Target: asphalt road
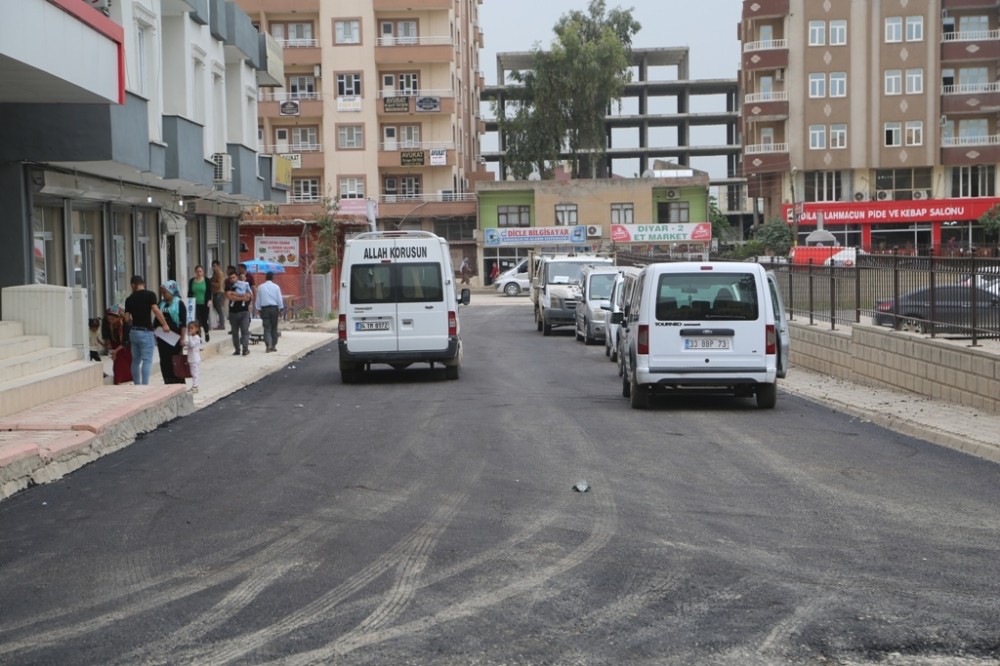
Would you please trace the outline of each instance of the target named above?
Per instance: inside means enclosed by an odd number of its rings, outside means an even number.
[[[570,329],[548,338],[536,333],[527,299],[483,299],[462,311],[466,350],[460,381],[446,381],[441,370],[378,370],[359,385],[341,386],[332,344],[264,380],[51,484],[30,489],[0,504],[0,664],[26,664],[995,664],[1000,657],[1000,494],[996,465],[878,428],[782,392],[774,411],[758,411],[752,399],[699,396],[658,403],[649,411],[630,410],[602,347],[578,344]],[[590,483],[588,493],[572,490],[581,478]]]

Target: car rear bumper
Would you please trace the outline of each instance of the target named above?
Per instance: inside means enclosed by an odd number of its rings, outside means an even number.
[[[351,352],[347,347],[347,342],[342,340],[338,343],[340,361],[350,363],[379,363],[392,364],[396,363],[441,362],[454,360],[459,355],[459,341],[457,337],[450,337],[447,348],[443,350],[382,351]]]
[[[636,380],[639,385],[656,385],[664,387],[679,387],[683,386],[702,387],[721,387],[747,385],[753,385],[776,382],[777,377],[777,370],[764,368],[756,369],[744,369],[720,368],[712,372],[706,372],[700,368],[688,371],[675,369],[645,368],[636,368]]]

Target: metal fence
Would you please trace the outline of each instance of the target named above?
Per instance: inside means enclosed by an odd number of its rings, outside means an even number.
[[[299,273],[279,273],[274,275],[274,281],[281,289],[286,308],[282,316],[286,320],[318,318],[324,320],[337,310],[339,293],[335,286],[331,273],[323,274]],[[262,280],[264,276],[259,276],[256,280]]]
[[[831,329],[856,323],[868,323],[928,334],[971,339],[974,345],[981,338],[1000,338],[1000,259],[968,257],[931,257],[896,255],[860,255],[853,266],[840,266],[789,264],[769,264],[769,268],[775,272],[787,310],[793,318],[808,319],[809,323],[829,322]]]

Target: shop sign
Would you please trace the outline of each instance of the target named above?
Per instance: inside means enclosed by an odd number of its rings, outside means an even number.
[[[707,242],[712,240],[712,228],[710,222],[679,224],[649,224],[631,225],[611,224],[611,237],[614,243],[658,243],[681,242]]]
[[[298,116],[300,112],[299,100],[287,100],[279,104],[279,115],[284,116]]]
[[[425,152],[421,150],[405,150],[400,152],[400,166],[421,166],[425,165]]]
[[[447,149],[430,149],[430,166],[443,166],[447,164]]]
[[[383,97],[383,110],[387,113],[404,113],[409,112],[409,98],[404,96],[395,96],[391,97]]]
[[[817,214],[822,213],[824,224],[900,223],[975,220],[1000,202],[998,198],[980,198],[978,199],[949,199],[855,202],[810,202],[803,204],[799,222],[808,226],[817,224]],[[790,204],[784,204],[783,209],[786,220],[791,221],[793,208]]]
[[[440,97],[428,96],[424,96],[415,98],[415,103],[416,111],[421,112],[437,112],[441,110]]]
[[[259,236],[254,238],[254,258],[258,260],[276,263],[286,267],[299,267],[299,262],[300,237],[296,236],[288,237],[266,236]]]
[[[572,244],[579,245],[586,243],[586,226],[582,225],[570,226],[499,228],[486,228],[484,235],[484,246],[491,247],[518,245],[539,246]]]

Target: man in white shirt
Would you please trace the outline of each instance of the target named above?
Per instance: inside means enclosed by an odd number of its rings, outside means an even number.
[[[278,335],[278,322],[280,310],[284,307],[281,289],[274,281],[274,272],[267,272],[265,282],[256,288],[256,305],[261,317],[263,328],[263,338],[267,352],[275,352]]]

